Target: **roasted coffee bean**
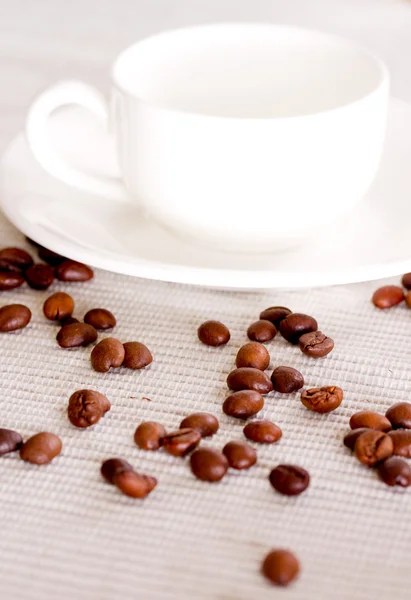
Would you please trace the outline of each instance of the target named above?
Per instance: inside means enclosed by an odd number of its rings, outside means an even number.
[[[411,308],[411,291],[407,291],[407,293],[405,295],[405,301],[408,308]]]
[[[166,434],[166,429],[159,423],[152,421],[148,421],[146,422],[142,422],[136,429],[134,436],[134,440],[137,446],[142,449],[151,451],[159,449],[162,444],[162,439]]]
[[[304,378],[302,374],[297,370],[291,367],[283,366],[278,366],[273,372],[271,376],[271,380],[273,385],[273,389],[278,392],[283,393],[292,393],[302,388],[304,384]]]
[[[287,586],[298,576],[300,569],[299,562],[293,553],[287,550],[281,549],[275,549],[268,554],[265,559],[262,566],[262,573],[271,583],[282,586]]]
[[[392,457],[387,459],[379,465],[378,470],[379,475],[383,482],[390,486],[395,486],[408,487],[411,483],[411,468],[406,461],[400,458]]]
[[[356,440],[354,448],[355,454],[358,460],[367,466],[372,467],[393,455],[394,445],[391,437],[383,432],[375,430],[367,430]]]
[[[401,282],[403,287],[407,289],[407,290],[411,290],[411,273],[407,273],[403,275]]]
[[[24,273],[21,268],[17,265],[10,262],[5,259],[0,259],[0,272],[10,273],[14,273],[22,276],[24,281],[23,273]]]
[[[300,337],[304,334],[312,332],[318,329],[317,321],[312,317],[301,313],[292,313],[282,320],[280,324],[280,333],[286,340],[294,344],[298,343]]]
[[[354,413],[351,417],[349,422],[351,429],[365,428],[378,430],[380,431],[387,432],[391,430],[391,424],[389,420],[384,416],[372,411],[365,410]]]
[[[262,395],[254,390],[240,390],[228,396],[223,403],[223,409],[224,413],[235,418],[245,420],[257,414],[264,406],[264,399]]]
[[[227,377],[227,386],[234,391],[246,390],[247,389],[256,391],[262,394],[267,394],[273,390],[273,386],[268,376],[261,370],[249,367],[244,367],[233,370]]]
[[[225,456],[221,453],[210,448],[199,448],[191,455],[190,460],[191,469],[194,476],[203,481],[212,482],[217,482],[221,480],[227,472],[229,465]]]
[[[116,320],[113,314],[109,311],[105,309],[101,308],[97,308],[91,310],[87,312],[84,318],[84,322],[93,326],[97,330],[105,330],[113,328],[116,324]]]
[[[181,421],[180,425],[180,429],[189,428],[198,430],[203,438],[212,436],[218,431],[219,427],[219,423],[217,418],[213,415],[209,413],[203,412],[197,412],[199,413],[194,413],[186,417]]]
[[[299,495],[308,488],[310,481],[309,473],[304,469],[295,465],[283,464],[274,468],[269,475],[269,479],[272,486],[275,490],[284,495],[291,496]]]
[[[118,458],[112,458],[106,460],[102,463],[101,470],[102,475],[109,483],[113,484],[115,476],[121,473],[133,470],[133,467],[126,461],[122,459]]]
[[[282,430],[275,424],[268,420],[260,420],[258,421],[253,421],[249,423],[244,427],[243,432],[246,438],[257,443],[269,444],[277,442],[282,436]]]
[[[123,366],[130,369],[137,370],[144,368],[150,364],[153,360],[152,354],[147,347],[143,344],[139,342],[127,342],[123,344],[125,353],[124,361],[123,362]]]
[[[23,442],[22,437],[18,432],[8,429],[0,428],[0,456],[4,456],[2,455],[19,450],[21,447]]]
[[[308,409],[321,414],[332,412],[339,407],[343,399],[343,393],[342,389],[336,386],[326,386],[319,388],[313,388],[306,390],[301,393],[301,403]]]
[[[34,264],[28,268],[25,273],[25,277],[28,284],[32,289],[40,290],[44,290],[48,289],[54,280],[54,272],[53,268],[48,265],[42,264]]]
[[[93,270],[85,264],[81,263],[71,260],[65,260],[57,266],[56,271],[56,276],[60,281],[71,282],[83,282],[91,280],[94,276]]]
[[[411,458],[411,430],[397,429],[399,430],[390,431],[388,435],[390,436],[392,440],[394,445],[394,450],[392,454],[408,458]]]
[[[227,327],[223,323],[216,321],[211,320],[203,323],[198,329],[198,337],[201,342],[206,345],[216,347],[226,344],[230,339],[230,333]]]
[[[119,368],[123,363],[125,355],[124,345],[118,340],[114,338],[105,338],[94,347],[91,353],[91,364],[94,370],[100,372],[108,372],[112,368]]]
[[[82,389],[73,393],[69,400],[68,409],[68,418],[73,425],[79,428],[87,428],[97,423],[105,414],[111,408],[111,404],[106,396],[96,391],[87,389]]]
[[[157,479],[149,476],[137,473],[133,469],[116,474],[113,478],[113,482],[124,495],[134,498],[145,498],[157,485]]]
[[[223,453],[226,457],[230,466],[231,467],[237,470],[244,470],[249,468],[257,462],[257,454],[254,448],[245,442],[237,441],[231,441],[226,444],[223,449]]]
[[[25,281],[23,276],[19,272],[15,272],[8,270],[0,270],[0,291],[6,291],[14,289],[20,287]]]
[[[315,331],[302,335],[299,339],[299,346],[301,350],[305,355],[310,356],[316,358],[323,357],[327,355],[333,350],[334,346],[334,341],[330,338],[326,336],[320,331]]]
[[[184,456],[191,452],[199,443],[201,439],[201,434],[197,429],[185,428],[167,433],[162,439],[162,445],[168,453],[174,456]]]
[[[401,303],[404,299],[404,293],[402,288],[398,286],[392,285],[388,285],[380,288],[375,291],[372,297],[372,302],[377,308],[384,309],[390,308]]]
[[[43,308],[43,312],[47,319],[55,321],[65,319],[71,316],[74,309],[74,302],[73,298],[69,295],[63,292],[57,292],[49,297],[44,303]]]
[[[401,428],[406,429],[411,429],[411,403],[405,402],[400,402],[391,406],[386,412],[386,416],[392,424],[393,429],[397,429]]]
[[[5,248],[0,251],[0,267],[6,269],[24,271],[33,264],[33,260],[31,256],[28,252],[23,249],[12,247],[8,247],[10,248]]]
[[[59,345],[63,348],[70,348],[83,346],[83,347],[87,346],[96,341],[97,337],[97,331],[90,325],[82,323],[73,323],[68,325],[63,326],[58,333],[56,338]]]
[[[248,338],[253,341],[259,342],[261,343],[271,341],[275,337],[277,333],[277,329],[270,321],[266,320],[258,320],[250,325],[247,331]]]
[[[26,306],[19,304],[10,304],[12,305],[7,305],[0,308],[0,332],[9,332],[25,328],[30,322],[32,315],[31,311]]]
[[[70,316],[71,317],[67,317],[59,321],[59,325],[62,327],[64,327],[66,325],[70,325],[74,323],[80,323],[80,322],[77,318]]]
[[[355,445],[356,442],[360,435],[365,432],[369,430],[368,428],[364,427],[356,429],[355,429],[348,432],[345,436],[343,441],[345,446],[349,448],[350,450],[354,451]]]
[[[263,320],[267,320],[272,322],[278,330],[280,322],[285,318],[293,312],[285,307],[269,307],[260,313],[259,319]]]
[[[67,260],[67,258],[48,249],[44,247],[38,247],[38,254],[40,259],[52,266],[56,266]]]
[[[20,450],[20,456],[24,461],[39,465],[48,464],[57,456],[61,453],[62,447],[62,441],[58,436],[52,433],[45,432],[41,432],[29,438],[23,445]]]
[[[257,342],[249,342],[242,346],[239,350],[236,357],[236,365],[238,368],[245,367],[249,367],[256,368],[263,371],[268,368],[270,361],[270,356],[266,348],[261,344]]]

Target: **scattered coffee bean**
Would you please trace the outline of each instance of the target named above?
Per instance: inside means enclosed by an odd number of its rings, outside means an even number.
[[[97,330],[105,330],[113,328],[116,324],[116,320],[113,314],[109,311],[105,309],[101,308],[97,308],[91,310],[87,312],[84,318],[84,322],[93,326]]]
[[[17,269],[21,272],[26,270],[30,266],[33,264],[33,260],[31,256],[28,252],[23,249],[12,247],[8,247],[10,248],[5,248],[0,251],[0,268],[7,270],[13,270]]]
[[[19,304],[10,304],[12,305],[7,305],[0,308],[0,332],[10,332],[25,328],[30,322],[32,315],[30,310],[26,306]]]
[[[80,323],[80,322],[77,318],[70,316],[71,317],[67,317],[59,321],[59,325],[62,327],[66,325],[69,325],[75,323]]]
[[[106,396],[96,391],[87,389],[83,389],[75,392],[70,396],[68,407],[68,418],[73,425],[79,428],[87,428],[97,423],[105,414],[111,408],[111,404]]]
[[[180,425],[180,429],[189,428],[194,429],[199,431],[202,437],[209,437],[213,435],[218,431],[219,427],[219,423],[217,418],[213,415],[209,413],[203,412],[197,412],[199,413],[194,413],[186,417],[181,421]]]
[[[91,280],[94,276],[93,270],[85,264],[81,263],[71,260],[65,260],[57,266],[56,271],[56,276],[60,281],[71,282],[83,282]]]
[[[237,470],[244,470],[249,468],[257,462],[257,454],[254,448],[245,442],[237,441],[231,441],[226,444],[223,449],[223,453],[226,457],[230,466],[231,467]]]
[[[249,342],[242,346],[239,350],[236,357],[236,365],[238,368],[245,367],[249,367],[256,368],[263,371],[268,368],[270,361],[270,356],[265,346],[257,342]]]
[[[150,364],[153,360],[152,354],[147,347],[143,344],[139,342],[127,342],[123,344],[125,353],[124,361],[123,362],[123,366],[130,369],[137,370],[144,368]]]
[[[58,333],[56,338],[59,345],[63,348],[70,348],[83,346],[83,347],[87,346],[96,341],[97,337],[97,333],[93,326],[83,323],[73,323],[68,325],[63,326]]]
[[[405,295],[405,301],[408,308],[411,308],[411,291],[408,291]]]
[[[351,429],[365,428],[378,430],[380,431],[387,432],[391,430],[391,424],[389,420],[384,416],[372,411],[364,410],[355,413],[351,416],[349,424],[350,424]]]
[[[293,312],[285,307],[269,307],[260,313],[259,319],[263,320],[267,320],[273,323],[278,330],[281,321]]]
[[[260,420],[258,421],[253,421],[249,423],[244,427],[243,432],[246,438],[257,443],[269,444],[277,442],[282,436],[282,430],[275,424],[268,420]]]
[[[0,456],[4,456],[2,455],[19,450],[21,447],[23,442],[22,437],[18,432],[8,429],[0,428]]]
[[[266,320],[258,320],[250,325],[247,331],[248,338],[253,341],[259,342],[261,343],[271,341],[275,337],[277,333],[277,329],[270,321]]]
[[[254,368],[248,367],[243,367],[233,370],[227,377],[227,386],[234,391],[246,390],[247,389],[256,391],[262,394],[267,394],[273,390],[273,386],[270,379],[264,372]]]
[[[0,291],[6,291],[14,289],[20,287],[25,281],[23,276],[18,272],[13,272],[9,270],[0,270]]]
[[[278,366],[273,372],[271,376],[271,380],[273,385],[273,389],[278,392],[283,393],[292,393],[302,388],[304,384],[304,378],[302,374],[297,370],[291,367],[283,366]]]
[[[223,403],[223,409],[224,413],[235,418],[245,420],[257,414],[264,406],[264,398],[260,393],[254,390],[240,390],[228,396]]]
[[[339,407],[343,399],[343,393],[342,389],[336,386],[326,386],[319,388],[313,388],[306,390],[301,393],[301,403],[308,409],[321,414],[332,412]]]
[[[299,346],[301,350],[305,355],[310,356],[316,358],[323,357],[327,355],[333,350],[334,346],[334,341],[330,338],[326,336],[320,331],[315,331],[302,335],[299,339]]]
[[[279,549],[275,549],[268,554],[265,559],[262,566],[262,574],[272,583],[282,586],[286,586],[292,582],[298,575],[300,570],[299,562],[293,553],[287,550]]]
[[[227,327],[222,323],[218,321],[210,320],[203,323],[198,329],[198,337],[201,342],[206,345],[216,347],[227,343],[230,339],[230,333]]]
[[[348,432],[345,436],[343,441],[345,446],[349,448],[350,450],[354,451],[355,444],[360,435],[365,432],[369,430],[367,429],[369,428],[363,427]]]
[[[67,258],[60,255],[44,247],[38,247],[38,254],[40,259],[52,266],[56,266],[67,260]]]
[[[69,295],[63,292],[57,292],[45,300],[43,307],[43,312],[47,319],[55,321],[56,320],[62,320],[71,317],[72,313],[74,309],[74,302],[73,298]]]
[[[98,372],[108,372],[112,368],[119,368],[123,363],[125,355],[124,345],[118,340],[114,338],[105,338],[94,347],[91,353],[91,364],[94,370]]]
[[[20,456],[24,461],[39,465],[48,464],[57,456],[61,453],[62,447],[62,441],[58,436],[52,433],[45,432],[41,432],[29,438],[23,445],[20,450]]]
[[[126,461],[122,459],[118,458],[113,458],[105,460],[102,464],[101,469],[101,474],[109,483],[114,484],[114,477],[120,473],[133,470],[133,467]]]
[[[396,455],[408,458],[411,458],[411,431],[407,429],[407,430],[397,429],[399,430],[390,431],[388,434],[391,438],[393,442],[394,446],[393,454]]]
[[[185,428],[167,433],[162,439],[162,445],[168,453],[174,456],[184,456],[191,452],[199,443],[201,439],[201,434],[197,429]]]
[[[406,429],[411,429],[411,403],[405,402],[400,402],[391,406],[386,412],[386,416],[392,424],[393,429],[397,429],[401,428]]]
[[[411,290],[411,273],[407,273],[403,275],[401,282],[403,287],[407,289],[407,290]]]
[[[393,457],[389,458],[379,465],[378,470],[379,475],[383,482],[390,486],[395,486],[408,487],[411,483],[411,468],[406,461],[400,458]]]
[[[308,488],[310,481],[309,473],[304,469],[295,465],[283,464],[274,468],[269,475],[269,479],[272,486],[275,490],[284,495],[291,496],[299,495]]]
[[[280,333],[286,340],[294,344],[298,343],[300,337],[304,334],[312,332],[318,329],[317,321],[312,317],[301,313],[291,313],[280,322]]]
[[[401,303],[404,299],[404,293],[402,288],[398,286],[392,285],[388,285],[380,288],[375,291],[372,297],[372,302],[377,308],[384,309],[390,308]]]
[[[391,437],[383,432],[375,430],[367,430],[356,440],[354,448],[355,454],[359,461],[367,466],[372,467],[376,465],[392,455],[393,453],[394,445]]]
[[[194,476],[203,481],[212,482],[217,482],[221,480],[227,472],[229,464],[225,456],[221,453],[210,448],[199,448],[191,455],[190,460],[191,469]]]
[[[42,264],[34,264],[27,269],[25,273],[25,277],[28,284],[32,289],[40,290],[44,290],[48,289],[54,280],[54,272],[53,268],[48,265]]]
[[[134,440],[137,446],[141,449],[153,451],[159,449],[162,444],[162,439],[166,434],[166,429],[159,423],[152,421],[148,421],[146,422],[142,422],[136,429],[134,436]]]
[[[113,477],[113,482],[124,495],[134,498],[145,498],[156,486],[158,482],[154,477],[149,476],[137,473],[133,470],[120,472]]]

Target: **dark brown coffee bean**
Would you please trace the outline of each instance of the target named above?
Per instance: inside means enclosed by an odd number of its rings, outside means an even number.
[[[237,470],[244,470],[249,468],[257,462],[257,454],[254,448],[245,442],[237,441],[231,441],[226,444],[223,449],[223,453],[226,457],[230,466],[231,467]]]
[[[40,259],[52,266],[56,266],[67,260],[67,258],[48,249],[44,247],[38,247],[38,254]]]
[[[166,429],[159,423],[152,421],[148,421],[146,422],[142,422],[136,429],[134,436],[134,440],[137,446],[141,449],[153,451],[159,449],[162,444],[162,439],[166,434]]]
[[[123,363],[125,355],[124,345],[118,340],[114,338],[105,338],[96,345],[92,350],[90,360],[91,360],[91,364],[94,370],[100,372],[108,372],[112,368],[119,368]]]
[[[405,301],[408,308],[411,308],[411,291],[407,291],[407,293],[405,295]]]
[[[275,490],[284,495],[291,496],[299,495],[308,488],[310,481],[310,477],[308,472],[302,468],[294,465],[282,464],[272,470],[269,476],[270,483]]]
[[[365,432],[368,431],[368,428],[364,427],[356,429],[355,429],[348,432],[345,436],[343,440],[344,445],[350,449],[350,450],[354,451],[355,444],[360,435]]]
[[[14,331],[25,328],[30,322],[32,315],[31,311],[26,306],[19,304],[10,304],[12,305],[7,305],[0,308],[0,331],[1,333]]]
[[[84,322],[93,326],[97,330],[105,330],[113,328],[116,324],[116,320],[113,314],[109,311],[105,309],[101,308],[97,308],[91,310],[87,312],[84,318]]]
[[[327,355],[333,350],[334,346],[334,341],[330,338],[326,336],[320,331],[311,332],[303,335],[299,339],[299,346],[301,350],[305,355],[310,356],[316,358],[323,357]]]
[[[223,323],[216,321],[211,320],[203,323],[198,329],[198,337],[201,342],[206,345],[216,347],[226,344],[230,339],[230,333],[227,327]]]
[[[267,320],[273,323],[278,330],[280,322],[285,318],[293,312],[285,307],[269,307],[260,313],[259,319],[263,320]]]
[[[273,372],[271,376],[271,380],[273,385],[273,389],[278,392],[283,393],[292,393],[302,388],[304,384],[304,378],[302,374],[297,370],[291,367],[283,366],[278,366]]]
[[[58,333],[56,338],[59,345],[63,348],[70,348],[83,346],[83,347],[87,346],[96,341],[97,337],[97,331],[90,325],[82,323],[73,323],[68,325],[63,326]]]
[[[403,287],[407,289],[407,290],[411,290],[411,273],[407,273],[403,275],[401,282]]]
[[[247,389],[256,391],[262,394],[267,394],[273,390],[273,386],[268,376],[261,370],[249,367],[244,367],[233,370],[227,377],[227,386],[234,391],[246,390]]]
[[[43,312],[47,319],[55,321],[65,319],[71,316],[74,309],[74,302],[73,298],[69,295],[63,292],[57,292],[49,297],[44,303],[43,308]]]
[[[24,278],[22,269],[17,265],[10,262],[5,259],[0,259],[0,272],[9,273],[14,273],[20,275]],[[4,279],[4,274],[3,277]]]
[[[259,342],[261,343],[271,341],[275,337],[277,333],[277,329],[270,321],[266,320],[258,320],[250,325],[247,331],[248,338],[253,341]]]
[[[339,407],[343,399],[343,393],[342,389],[336,386],[326,386],[319,388],[313,388],[306,390],[301,393],[301,403],[308,409],[321,414],[332,412]]]
[[[73,425],[79,428],[87,428],[97,423],[105,414],[111,408],[111,404],[106,396],[96,391],[87,389],[82,389],[73,393],[69,400],[68,409],[68,418]]]
[[[235,418],[245,420],[257,414],[264,406],[264,398],[260,393],[253,390],[240,390],[228,396],[223,403],[223,409],[224,413]]]
[[[253,421],[249,423],[244,427],[243,432],[246,438],[257,443],[269,444],[277,442],[282,436],[282,432],[280,428],[269,420],[260,420],[258,421]]]
[[[261,344],[257,342],[249,342],[241,347],[238,352],[236,358],[236,365],[238,368],[245,367],[249,367],[256,368],[263,371],[268,368],[270,361],[270,356],[266,348]]]
[[[137,473],[133,469],[116,474],[113,478],[113,482],[124,495],[134,498],[145,498],[157,485],[157,479],[149,476]]]
[[[10,248],[5,248],[0,251],[0,266],[6,270],[10,270],[14,271],[16,268],[20,271],[24,271],[33,264],[33,260],[31,256],[28,252],[23,249],[12,247],[8,247]]]
[[[94,276],[93,270],[85,264],[70,260],[65,260],[57,266],[56,271],[56,276],[60,281],[71,282],[83,282],[91,280]]]
[[[152,354],[147,347],[143,344],[139,342],[127,342],[123,344],[125,353],[124,361],[123,366],[130,369],[137,370],[144,368],[150,364],[153,360]]]
[[[394,450],[392,454],[408,458],[411,458],[411,430],[398,429],[398,430],[391,431],[387,434],[391,437],[394,445]]]
[[[217,482],[221,480],[227,472],[229,464],[225,456],[221,453],[210,448],[199,448],[191,455],[190,460],[191,469],[194,476],[203,481],[212,482]]]
[[[392,424],[393,429],[397,429],[401,428],[406,429],[411,429],[411,403],[405,402],[400,402],[391,406],[386,412],[386,416]]]
[[[367,466],[372,467],[393,455],[394,445],[391,437],[383,432],[375,430],[367,430],[356,440],[354,448],[355,454],[358,460]]]
[[[162,438],[162,444],[168,453],[174,456],[184,456],[191,452],[199,443],[201,439],[201,434],[197,429],[185,428],[174,431],[167,434]]]
[[[21,447],[23,442],[22,437],[18,432],[8,429],[0,428],[0,456],[4,456],[2,455],[19,450]]]
[[[300,570],[299,562],[293,553],[287,550],[281,549],[275,549],[268,554],[265,559],[262,566],[262,573],[270,582],[276,585],[285,586],[289,585],[298,575]]]
[[[61,453],[62,447],[62,441],[58,436],[52,433],[45,432],[41,432],[29,438],[23,445],[20,450],[20,456],[24,461],[39,465],[48,464],[57,456]]]
[[[14,289],[20,287],[25,281],[23,276],[19,272],[15,272],[8,270],[0,270],[0,291],[6,291]]]
[[[384,309],[390,308],[401,303],[404,299],[404,293],[402,288],[398,286],[392,285],[388,285],[380,288],[375,291],[372,297],[372,302],[377,308]]]
[[[54,272],[53,268],[48,265],[42,264],[34,264],[27,269],[25,273],[25,277],[28,284],[32,289],[40,290],[44,290],[48,289],[54,280]]]
[[[363,411],[358,411],[352,415],[349,422],[351,429],[365,428],[378,430],[380,431],[387,432],[391,430],[391,424],[389,420],[384,416],[372,411],[365,410]]]
[[[102,463],[101,470],[102,475],[109,483],[113,484],[115,476],[121,473],[133,470],[133,467],[126,461],[122,459],[118,458],[112,458],[106,460]]]
[[[400,458],[393,457],[389,458],[379,465],[378,470],[379,475],[383,482],[390,486],[395,486],[408,487],[411,483],[411,468],[406,461]]]
[[[304,334],[312,332],[318,329],[317,321],[312,317],[301,313],[292,313],[282,320],[280,324],[280,333],[286,340],[294,344],[298,343],[300,337]]]
[[[64,327],[66,325],[70,325],[74,323],[80,323],[80,322],[77,318],[70,316],[71,317],[67,317],[59,321],[59,325],[62,327]]]
[[[203,438],[212,436],[218,431],[219,427],[219,423],[217,418],[213,415],[209,413],[203,412],[197,412],[199,413],[194,413],[186,417],[181,421],[180,425],[180,429],[189,428],[198,430]]]

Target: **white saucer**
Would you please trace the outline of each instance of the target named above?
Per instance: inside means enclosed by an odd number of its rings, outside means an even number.
[[[232,254],[205,249],[178,239],[155,224],[132,205],[119,204],[85,194],[69,188],[47,175],[32,158],[23,134],[16,137],[3,157],[0,166],[0,205],[11,222],[27,235],[46,247],[76,260],[111,271],[152,279],[225,288],[252,289],[317,286],[358,282],[396,275],[411,270],[411,105],[391,98],[387,139],[379,174],[371,190],[350,220],[327,229],[313,230],[309,243],[291,251],[257,255]],[[110,149],[99,129],[99,124],[76,108],[55,114],[51,121],[50,132],[57,146],[73,159],[86,165],[92,171],[108,171]]]

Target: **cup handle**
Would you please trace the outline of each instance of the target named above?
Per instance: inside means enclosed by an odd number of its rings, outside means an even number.
[[[96,89],[91,86],[80,81],[62,81],[44,92],[35,100],[29,110],[26,122],[26,134],[29,146],[36,160],[48,173],[69,185],[90,193],[112,199],[123,201],[128,201],[126,190],[120,178],[99,176],[90,174],[71,164],[54,148],[49,139],[47,129],[47,122],[52,113],[59,108],[69,105],[77,105],[83,107],[102,118],[106,127],[108,120],[108,105],[103,95]]]

